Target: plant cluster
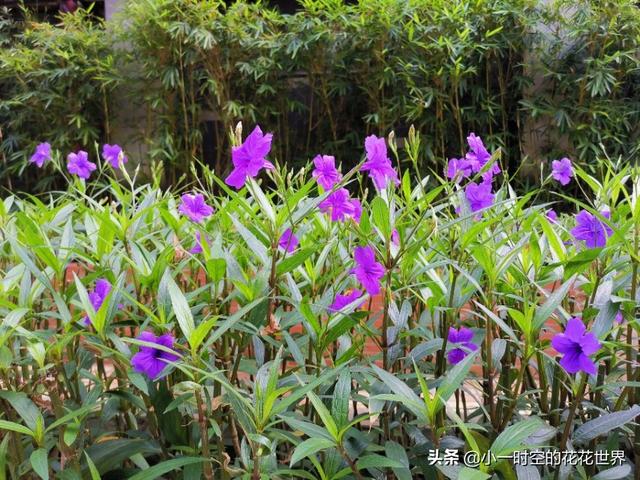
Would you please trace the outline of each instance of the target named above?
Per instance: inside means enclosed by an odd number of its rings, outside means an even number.
[[[164,167],[165,184],[175,184],[183,174],[190,175],[192,162],[205,158],[221,177],[228,169],[229,144],[226,133],[239,120],[264,125],[281,140],[276,146],[278,159],[298,168],[317,151],[331,151],[351,168],[356,162],[363,139],[369,132],[395,130],[403,138],[412,123],[423,133],[425,147],[416,161],[421,171],[441,170],[440,159],[462,155],[465,148],[465,132],[478,131],[492,148],[502,148],[509,171],[516,172],[524,153],[534,155],[533,161],[565,154],[584,164],[605,153],[614,158],[637,152],[640,99],[638,92],[640,13],[632,0],[597,2],[506,0],[448,2],[440,0],[363,0],[349,6],[338,0],[304,0],[296,14],[283,14],[262,4],[237,1],[228,6],[222,0],[142,0],[129,3],[122,14],[109,22],[110,28],[84,14],[63,17],[61,28],[27,23],[24,35],[15,38],[13,47],[0,52],[0,84],[6,81],[7,92],[0,104],[0,120],[6,133],[2,148],[11,161],[13,173],[42,136],[63,139],[65,149],[90,148],[95,140],[110,143],[109,124],[125,104],[139,119],[139,140],[147,146],[151,159]],[[118,78],[130,94],[126,101],[113,99]],[[215,145],[203,144],[203,130],[209,131]]]
[[[63,15],[63,25],[58,26],[26,20],[20,33],[15,32],[0,50],[0,125],[3,135],[0,154],[6,156],[7,166],[2,173],[5,181],[20,180],[22,188],[34,191],[46,191],[55,179],[49,176],[35,178],[25,175],[19,176],[25,166],[25,149],[29,149],[42,137],[54,139],[61,149],[71,150],[100,141],[108,141],[110,134],[109,122],[112,117],[109,107],[111,89],[118,81],[119,74],[115,67],[114,46],[102,24],[91,17],[89,12],[81,10],[73,15]]]
[[[68,180],[68,190],[41,198],[9,196],[0,205],[0,315],[0,477],[17,478],[206,478],[408,479],[627,478],[639,460],[637,311],[640,229],[639,168],[603,162],[600,181],[564,158],[544,167],[543,189],[577,183],[588,202],[556,194],[574,205],[577,213],[557,215],[550,204],[538,202],[539,189],[518,197],[503,176],[499,150],[491,153],[480,137],[470,133],[465,155],[450,161],[443,175],[415,183],[398,165],[414,162],[422,139],[412,128],[402,149],[393,138],[366,137],[361,161],[348,172],[329,155],[316,155],[312,167],[291,171],[272,162],[278,137],[256,126],[244,139],[241,126],[230,132],[232,171],[222,180],[204,165],[199,182],[180,195],[137,181],[120,146],[68,153],[64,162],[59,150],[44,142],[32,153],[29,169],[53,169]],[[523,463],[521,454],[591,451],[591,460],[565,463]]]

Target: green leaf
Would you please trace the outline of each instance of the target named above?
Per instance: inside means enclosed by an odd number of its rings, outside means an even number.
[[[291,405],[297,402],[309,392],[318,386],[329,381],[333,377],[340,374],[344,366],[340,366],[340,367],[327,371],[307,384],[300,388],[293,391],[281,400],[274,406],[273,415],[277,415],[283,412]]]
[[[31,430],[35,430],[38,423],[38,419],[42,417],[40,411],[30,398],[23,392],[5,391],[0,391],[0,398],[1,398],[9,402],[12,407],[13,407],[24,422]]]
[[[113,249],[114,238],[117,231],[117,227],[111,219],[109,210],[105,209],[100,216],[100,225],[97,240],[96,248],[98,257],[101,258]]]
[[[52,285],[49,279],[41,269],[37,267],[24,249],[12,240],[9,241],[12,249],[19,257],[21,261],[27,268],[50,293],[54,299],[57,308],[62,318],[67,321],[71,318],[71,314],[69,310],[66,302]]]
[[[0,420],[0,430],[7,430],[12,431],[17,433],[21,433],[33,437],[34,433],[28,428],[20,424],[13,422],[2,420]]]
[[[71,423],[65,427],[63,437],[64,442],[66,446],[71,446],[76,439],[79,432],[79,427],[76,423]]]
[[[194,457],[181,457],[164,461],[149,468],[130,477],[128,480],[153,480],[167,473],[183,467],[187,465],[193,464],[206,461],[206,458]]]
[[[397,480],[411,480],[412,478],[409,460],[407,456],[406,449],[398,443],[391,441],[387,441],[385,444],[385,453],[388,458],[392,458],[403,464],[403,468],[392,468]]]
[[[451,412],[447,412],[448,416],[454,420],[463,434],[468,443],[470,448],[479,455],[481,454],[480,448],[474,436],[471,431],[460,417],[454,412],[450,411]]]
[[[269,256],[266,248],[264,244],[257,239],[254,234],[250,231],[231,214],[230,217],[239,234],[240,234],[254,254],[257,255],[261,262],[265,266],[269,264]]]
[[[299,444],[295,449],[291,457],[290,466],[292,466],[301,460],[315,454],[319,451],[334,447],[336,446],[334,442],[324,438],[310,438]]]
[[[550,223],[544,214],[541,214],[539,220],[541,226],[545,236],[549,243],[550,248],[552,249],[556,256],[556,258],[562,259],[565,254],[565,249],[563,245],[560,237],[552,227]],[[565,271],[566,274],[566,268]]]
[[[391,232],[391,228],[389,208],[385,200],[379,196],[376,196],[371,203],[371,209],[373,221],[383,235],[385,239],[390,238]]]
[[[89,456],[85,451],[85,456],[88,466],[91,477],[91,480],[101,480],[101,477],[95,465]]]
[[[477,352],[471,352],[459,363],[454,366],[446,375],[436,392],[436,398],[438,398],[439,402],[433,410],[438,411],[444,406],[448,400],[460,386],[466,377],[476,358]]]
[[[533,321],[533,330],[535,331],[539,330],[563,301],[575,280],[575,276],[572,276],[550,295],[542,306],[541,306],[536,310]]]
[[[19,232],[19,237],[28,248],[32,252],[49,267],[56,272],[61,271],[61,265],[49,241],[48,236],[44,235],[39,225],[28,215],[23,212],[18,212],[16,218],[20,227]]]
[[[116,440],[109,440],[97,443],[86,448],[85,453],[92,459],[98,471],[102,474],[112,470],[117,467],[124,461],[137,454],[156,454],[160,453],[160,448],[150,442],[140,439],[118,439]],[[89,469],[88,464],[82,466],[86,474]]]
[[[517,343],[519,340],[511,328],[498,316],[482,304],[476,301],[473,302],[510,337]]]
[[[43,480],[49,480],[48,458],[48,454],[46,450],[42,448],[34,450],[30,456],[30,462],[33,469]]]
[[[226,272],[226,260],[222,258],[212,258],[207,260],[206,265],[208,275],[213,282],[218,282],[224,279]]]
[[[70,421],[83,416],[87,414],[95,408],[97,408],[96,404],[90,403],[92,404],[85,405],[76,410],[74,410],[63,416],[58,419],[49,425],[45,430],[46,433]]]
[[[519,449],[523,446],[526,439],[540,429],[545,424],[539,419],[535,417],[530,419],[513,424],[504,430],[494,441],[490,450],[497,457],[508,455]]]
[[[169,269],[167,269],[164,274],[163,280],[166,284],[176,318],[184,337],[190,341],[195,327],[193,316],[187,301],[184,295],[172,277]]]
[[[458,480],[485,480],[491,478],[491,475],[482,472],[478,470],[467,467],[463,467],[459,474]]]
[[[632,472],[630,464],[625,464],[617,466],[602,471],[596,475],[591,478],[591,480],[617,480],[627,478]]]
[[[194,356],[198,348],[210,331],[215,325],[218,319],[217,315],[216,317],[209,318],[209,319],[200,323],[195,329],[189,339],[189,343],[191,347],[192,352]]]
[[[362,457],[358,460],[356,465],[358,469],[377,468],[402,468],[405,466],[403,464],[396,460],[389,458],[376,454],[370,454]]]
[[[593,248],[584,250],[567,260],[564,266],[564,272],[565,278],[581,273],[598,257],[602,250],[602,248]]]
[[[601,435],[610,434],[613,430],[622,426],[631,421],[636,417],[640,415],[640,405],[634,405],[631,409],[606,414],[583,424],[575,430],[572,436],[572,441],[577,444],[580,443],[585,443]]]
[[[307,392],[307,396],[311,401],[316,411],[320,417],[324,426],[334,439],[338,442],[338,428],[331,414],[327,408],[317,395],[311,391]]]
[[[24,316],[29,312],[29,308],[17,308],[17,309],[10,311],[5,317],[2,322],[2,326],[9,328],[13,328],[17,327]]]
[[[322,327],[317,317],[310,306],[308,298],[304,298],[300,303],[298,308],[309,324],[312,328],[316,336],[319,336],[322,331]]]
[[[260,297],[241,308],[233,314],[223,321],[219,322],[218,327],[208,338],[206,344],[208,346],[214,343],[227,331],[231,328],[256,306],[260,304],[264,299]]]
[[[405,383],[387,371],[375,365],[371,365],[373,369],[380,378],[389,388],[393,393],[390,395],[377,395],[371,398],[386,400],[398,401],[402,404],[418,417],[419,420],[425,424],[429,422],[427,415],[424,401]]]
[[[336,422],[339,430],[349,422],[349,404],[351,392],[351,375],[349,371],[345,369],[340,375],[334,389],[332,400],[332,405],[331,409],[332,415]]]
[[[277,275],[282,275],[286,273],[290,272],[306,261],[316,250],[312,248],[308,248],[299,251],[294,254],[290,256],[286,256],[282,261],[277,264],[276,271]]]
[[[248,178],[246,184],[248,190],[252,195],[260,207],[263,213],[265,214],[272,224],[275,224],[276,216],[273,206],[264,193],[261,188],[259,184],[252,178]]]
[[[531,465],[516,465],[517,480],[540,480],[540,474],[538,470],[535,466]]]
[[[12,436],[10,435],[4,435],[2,440],[0,443],[0,480],[7,480],[6,473],[6,461],[8,457],[8,449],[9,441]]]

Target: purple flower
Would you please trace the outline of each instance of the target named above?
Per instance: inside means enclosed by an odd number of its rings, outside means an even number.
[[[461,178],[465,178],[469,177],[472,173],[472,164],[467,160],[463,158],[458,159],[454,158],[449,160],[447,170],[447,176],[450,180],[455,178],[457,182]]]
[[[621,324],[624,320],[624,316],[623,318],[622,312],[618,311],[615,317],[615,322],[619,324]]]
[[[392,243],[396,246],[399,246],[400,244],[400,238],[397,229],[392,230],[391,239]]]
[[[334,301],[328,308],[329,311],[333,313],[337,312],[354,302],[361,297],[362,293],[359,289],[355,289],[350,293],[345,295],[341,294],[336,295]],[[363,301],[359,302],[356,308],[359,308],[364,303],[364,299]]]
[[[36,148],[34,152],[29,161],[31,163],[35,163],[37,167],[41,168],[45,162],[51,159],[51,146],[48,142],[44,142],[39,144]]]
[[[290,228],[287,228],[280,237],[279,242],[279,246],[287,252],[290,253],[294,251],[297,247],[299,245],[299,241],[297,237],[293,234]]]
[[[319,205],[320,211],[324,213],[331,213],[331,221],[342,221],[349,217],[356,219],[357,222],[362,212],[362,209],[359,201],[351,198],[348,190],[344,188],[341,188],[331,193]]]
[[[491,183],[485,182],[478,184],[471,182],[465,187],[465,195],[470,206],[471,212],[475,212],[491,206],[494,200],[494,195],[491,191],[492,187]]]
[[[481,138],[477,136],[472,132],[467,138],[468,143],[471,151],[467,153],[465,158],[469,163],[471,168],[474,173],[480,172],[491,157],[491,155],[485,147]],[[501,171],[497,162],[494,162],[491,167],[482,177],[486,180],[491,179],[495,175],[499,174]]]
[[[447,356],[450,363],[455,365],[461,361],[472,351],[476,351],[479,347],[471,341],[473,337],[473,331],[467,328],[461,326],[459,330],[450,327],[447,340],[448,342],[456,347],[448,352]]]
[[[553,209],[549,209],[548,211],[547,209],[546,215],[547,219],[552,223],[556,223],[557,221],[557,214]]]
[[[203,252],[203,248],[202,244],[203,240],[200,232],[196,231],[195,235],[196,241],[194,245],[189,251],[190,254],[199,254]],[[207,243],[205,238],[204,243]]]
[[[351,202],[352,205],[354,210],[353,217],[354,221],[359,224],[360,222],[361,217],[362,213],[362,209],[361,202],[357,199],[352,199]]]
[[[96,312],[100,309],[106,298],[109,294],[111,290],[111,285],[109,281],[105,279],[98,279],[95,284],[94,290],[88,294],[89,300],[95,312]],[[89,325],[91,323],[90,318],[87,314],[83,320],[85,325]]]
[[[76,153],[70,153],[67,158],[68,161],[67,166],[68,171],[72,174],[74,174],[85,180],[89,178],[92,171],[96,170],[96,165],[88,160],[88,152],[80,150]]]
[[[244,186],[247,177],[253,177],[257,176],[262,168],[270,169],[274,168],[273,164],[265,159],[271,149],[272,135],[270,132],[264,136],[259,126],[256,126],[252,133],[247,137],[242,145],[232,148],[232,160],[234,168],[227,178],[225,179],[225,183],[239,190]]]
[[[613,232],[611,228],[597,217],[582,209],[576,216],[576,225],[570,232],[576,240],[583,240],[588,248],[605,247],[607,238],[611,236]],[[602,210],[601,215],[605,218],[610,219],[610,212]]]
[[[183,194],[181,197],[181,203],[178,209],[180,213],[188,217],[192,222],[200,223],[205,218],[211,215],[214,209],[211,206],[207,205],[202,194]]]
[[[104,144],[103,146],[102,155],[105,161],[109,162],[114,169],[119,169],[121,159],[123,164],[128,162],[128,158],[124,154],[122,149],[119,145],[115,144],[114,145]]]
[[[342,174],[335,168],[335,159],[333,156],[325,155],[317,155],[313,160],[315,167],[311,175],[317,180],[318,184],[326,190],[330,189],[342,179]]]
[[[385,189],[391,180],[396,184],[400,183],[396,172],[392,165],[390,160],[387,155],[387,148],[384,138],[379,138],[374,135],[365,138],[365,145],[367,160],[361,167],[361,171],[368,171],[373,180],[374,184],[378,190]]]
[[[147,375],[151,380],[155,380],[159,379],[168,362],[172,362],[178,359],[177,355],[149,346],[141,346],[138,352],[131,359],[131,363],[135,371]],[[152,332],[144,331],[139,335],[138,340],[163,346],[172,349],[174,342],[174,337],[169,333],[156,337]]]
[[[564,186],[570,183],[571,179],[574,175],[572,164],[570,159],[565,157],[560,160],[556,160],[552,161],[552,175],[554,179]]]
[[[384,276],[385,272],[383,265],[377,262],[375,256],[375,250],[369,245],[364,247],[356,247],[354,255],[356,266],[352,271],[358,280],[364,287],[367,292],[372,296],[380,292],[380,279]]]
[[[586,328],[581,319],[573,317],[567,323],[565,333],[556,335],[552,340],[552,345],[554,349],[564,355],[559,364],[569,373],[572,374],[582,371],[589,374],[596,374],[597,371],[595,363],[588,357],[594,354],[600,349],[601,345],[593,333],[586,332]]]

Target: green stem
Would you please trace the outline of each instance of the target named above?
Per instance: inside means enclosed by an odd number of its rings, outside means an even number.
[[[213,480],[213,472],[210,460],[209,440],[207,424],[207,419],[200,391],[195,392],[198,414],[198,419],[201,436],[201,447],[202,455],[206,460],[204,464],[204,476],[206,480]]]
[[[559,446],[560,451],[564,451],[569,437],[574,416],[576,411],[578,407],[581,403],[583,398],[586,387],[587,381],[588,376],[583,373],[580,382],[576,396],[575,396],[571,405]]]

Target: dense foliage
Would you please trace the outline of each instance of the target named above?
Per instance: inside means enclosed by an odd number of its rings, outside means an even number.
[[[494,147],[501,147],[513,174],[530,155],[536,163],[562,153],[586,163],[599,156],[631,158],[637,150],[640,114],[639,71],[640,12],[632,0],[539,2],[527,0],[503,0],[450,2],[438,0],[362,0],[351,6],[337,0],[304,0],[298,13],[287,16],[258,3],[239,1],[226,8],[221,0],[142,0],[129,3],[125,11],[106,26],[87,15],[66,16],[60,28],[26,22],[23,35],[14,37],[12,48],[0,50],[0,120],[5,137],[1,147],[12,165],[4,179],[23,166],[24,152],[32,149],[43,131],[67,148],[89,148],[95,140],[110,142],[109,123],[135,118],[138,139],[150,153],[137,161],[152,159],[162,165],[167,183],[175,183],[183,173],[190,175],[192,161],[205,159],[221,176],[229,169],[227,131],[238,121],[259,122],[282,139],[276,147],[278,160],[298,166],[319,151],[331,151],[347,165],[353,166],[366,132],[394,130],[403,138],[411,123],[424,133],[424,148],[417,160],[422,172],[441,168],[441,160],[463,153],[465,131],[477,131]],[[534,181],[538,168],[531,168],[519,180]],[[117,93],[116,79],[126,87]]]
[[[423,145],[412,129],[403,149],[390,138],[367,137],[362,161],[347,173],[330,156],[316,156],[313,167],[292,171],[271,162],[279,139],[256,128],[248,135],[239,128],[231,134],[233,170],[223,181],[204,165],[200,181],[181,195],[136,181],[120,147],[107,144],[100,152],[74,152],[64,159],[54,145],[40,144],[28,168],[55,170],[69,181],[67,191],[36,197],[9,196],[0,203],[0,386],[0,478],[172,478],[445,479],[626,478],[640,458],[635,417],[639,414],[637,312],[640,227],[640,170],[627,165],[600,164],[600,181],[566,159],[543,165],[542,188],[558,191],[576,183],[589,200],[585,203],[555,194],[573,205],[571,213],[559,216],[538,200],[539,189],[519,198],[501,174],[500,151],[490,154],[476,135],[469,135],[466,156],[449,163],[446,174],[412,183],[408,169],[397,171],[398,165],[415,163]],[[607,454],[608,461],[560,468],[516,461],[517,454],[542,447]],[[446,450],[450,462],[437,457]]]
[[[64,28],[42,23],[33,23],[11,42],[11,48],[2,49],[0,64],[0,92],[5,91],[0,99],[0,127],[4,133],[3,152],[8,158],[11,167],[3,170],[3,175],[8,178],[15,177],[24,167],[24,148],[30,149],[34,141],[40,138],[55,138],[61,148],[69,150],[109,139],[109,93],[118,76],[114,66],[113,47],[106,38],[106,34],[101,24],[90,21],[87,12],[81,11],[76,15],[66,15]],[[34,190],[46,190],[47,181],[37,186],[30,182],[22,186]],[[24,175],[22,179],[29,180],[29,176]]]

